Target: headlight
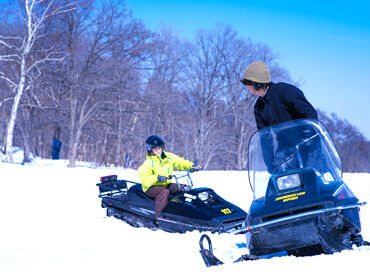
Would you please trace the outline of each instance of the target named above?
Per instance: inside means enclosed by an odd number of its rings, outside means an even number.
[[[285,190],[301,186],[301,182],[300,179],[299,174],[292,174],[288,175],[277,178],[277,186],[279,190]]]
[[[201,201],[205,201],[208,200],[209,196],[208,192],[207,191],[203,191],[203,192],[198,193],[198,197]]]

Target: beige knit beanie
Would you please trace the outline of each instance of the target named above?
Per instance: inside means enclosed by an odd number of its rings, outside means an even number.
[[[258,83],[267,83],[271,82],[270,73],[268,68],[266,64],[262,61],[255,61],[246,68],[244,72],[244,79]]]

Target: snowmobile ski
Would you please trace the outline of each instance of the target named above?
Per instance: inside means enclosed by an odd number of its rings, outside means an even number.
[[[200,239],[199,243],[200,249],[200,251],[199,251],[207,267],[215,266],[224,264],[224,263],[214,256],[213,251],[212,244],[211,240],[208,235],[204,234],[203,234]],[[204,240],[207,240],[208,245],[208,249],[204,248]]]

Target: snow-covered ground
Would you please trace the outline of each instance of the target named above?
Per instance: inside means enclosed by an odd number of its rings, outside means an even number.
[[[224,274],[236,273],[241,274],[306,274],[310,273],[323,274],[327,272],[334,274],[345,274],[351,272],[367,273],[370,256],[370,247],[328,255],[301,258],[291,257],[284,257],[206,268],[200,255],[198,242],[202,233],[194,232],[183,234],[172,234],[161,231],[153,231],[144,228],[136,229],[116,219],[105,217],[105,209],[101,209],[96,184],[101,176],[115,174],[120,178],[138,181],[137,171],[129,169],[115,168],[96,168],[85,163],[78,163],[76,168],[68,168],[65,160],[56,161],[35,159],[30,165],[0,163],[0,274],[181,274],[197,274],[201,273]],[[246,172],[234,171],[201,171],[192,175],[195,187],[207,186],[215,189],[218,194],[248,211],[251,195]],[[344,180],[361,201],[370,201],[370,174],[344,174]],[[244,241],[241,236],[210,234],[215,248],[215,254],[227,262],[226,252],[233,249],[232,243]],[[370,206],[366,205],[360,210],[364,238],[370,240]]]

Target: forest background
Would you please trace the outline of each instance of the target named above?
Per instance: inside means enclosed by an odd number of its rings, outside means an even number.
[[[74,1],[62,0],[17,0],[0,0],[0,143],[5,161],[12,162],[13,146],[24,148],[24,162],[28,162],[31,154],[45,158],[51,158],[53,138],[62,142],[60,158],[69,159],[69,167],[74,167],[77,160],[94,162],[98,165],[112,165],[137,168],[145,158],[144,142],[149,135],[157,134],[165,140],[167,150],[199,163],[206,169],[229,170],[242,170],[247,168],[247,150],[249,138],[256,130],[253,112],[254,99],[239,81],[246,66],[256,60],[263,60],[269,65],[273,82],[285,81],[299,86],[286,69],[279,65],[277,56],[272,48],[262,43],[255,43],[251,37],[241,37],[230,25],[218,25],[210,30],[200,30],[193,40],[184,39],[165,27],[159,32],[152,32],[139,20],[132,16],[124,1],[114,0],[101,1],[87,0]],[[357,128],[335,114],[327,114],[319,110],[319,119],[327,127],[339,151],[345,172],[370,172],[370,143]]]

